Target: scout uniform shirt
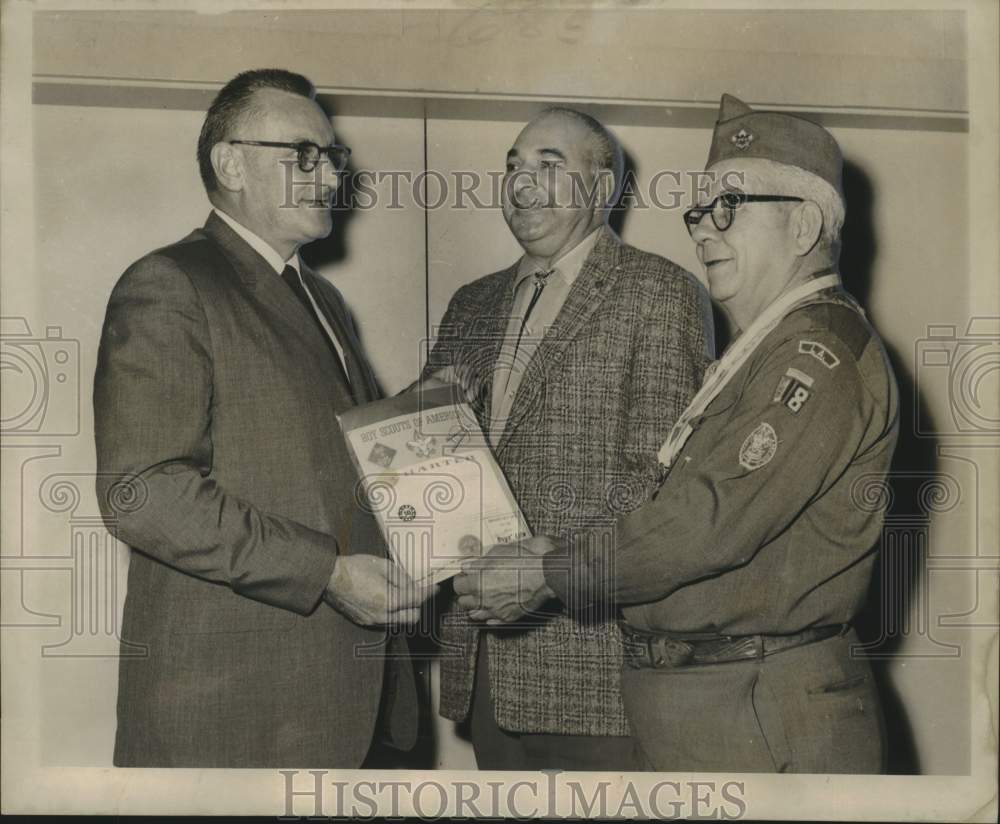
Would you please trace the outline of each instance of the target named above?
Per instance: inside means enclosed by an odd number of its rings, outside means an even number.
[[[619,520],[613,549],[576,546],[569,559],[570,575],[566,576],[566,558],[546,557],[546,580],[564,602],[577,608],[601,601],[617,601],[632,628],[699,636],[795,633],[807,627],[847,623],[858,612],[866,597],[883,515],[879,502],[898,432],[897,387],[880,341],[848,294],[835,288],[792,310],[765,338],[699,418],[654,500]]]

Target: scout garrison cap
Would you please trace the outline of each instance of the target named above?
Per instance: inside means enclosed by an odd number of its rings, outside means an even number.
[[[769,160],[798,167],[825,180],[837,191],[841,191],[842,155],[837,142],[824,128],[806,119],[781,113],[756,111],[733,95],[723,94],[706,167],[723,160],[752,158]]]

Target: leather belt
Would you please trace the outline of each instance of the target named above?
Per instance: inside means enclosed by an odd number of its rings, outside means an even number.
[[[821,626],[786,635],[767,635],[727,636],[704,639],[682,639],[669,634],[649,632],[635,629],[622,623],[626,663],[633,668],[671,668],[760,659],[775,653],[823,640],[838,635],[845,635],[850,628],[850,624]]]

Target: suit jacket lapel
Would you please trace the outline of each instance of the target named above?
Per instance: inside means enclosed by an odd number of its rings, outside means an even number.
[[[542,391],[547,372],[559,363],[566,348],[587,326],[590,319],[601,306],[610,287],[620,270],[619,261],[622,245],[615,232],[606,225],[597,230],[601,234],[584,263],[556,319],[534,352],[526,373],[517,390],[506,427],[497,446],[498,451],[502,449],[534,404],[535,396]],[[537,378],[532,366],[540,366],[543,371]]]
[[[330,286],[325,290],[319,282],[321,277],[303,264],[302,269],[303,276],[320,309],[340,343],[352,391],[359,405],[379,398],[379,392],[372,372],[364,356],[360,342],[353,330],[353,326],[346,307],[341,300],[334,300],[329,293]]]
[[[217,215],[213,211],[205,224],[204,231],[218,243],[228,258],[234,270],[246,286],[251,290],[265,303],[277,311],[298,328],[302,328],[308,322],[314,323],[297,298],[269,264]]]
[[[218,216],[213,211],[206,222],[204,230],[220,247],[235,273],[246,287],[254,293],[259,300],[278,313],[296,329],[305,330],[305,334],[321,345],[326,357],[334,357],[324,336],[325,332],[317,326],[316,321],[288,286],[267,262]],[[348,398],[352,395],[350,389],[345,385],[338,369],[329,369],[323,377],[337,381]],[[315,285],[310,282],[309,289],[321,309],[330,304],[323,299],[323,292]],[[350,347],[343,344],[347,337],[342,337],[338,324],[330,317],[331,312],[325,311],[327,318],[345,349],[345,358]],[[365,376],[359,383],[364,389],[365,401],[373,398],[370,378]],[[302,263],[303,278],[317,277]],[[349,378],[354,381],[348,360]],[[359,396],[358,402],[363,402]]]

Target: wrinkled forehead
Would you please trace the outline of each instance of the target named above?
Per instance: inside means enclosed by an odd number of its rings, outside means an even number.
[[[255,131],[254,138],[287,142],[310,141],[320,145],[327,145],[333,142],[334,132],[328,116],[314,100],[277,89],[261,89],[254,93],[249,111],[246,116],[250,123],[244,125],[244,131],[249,126]]]

